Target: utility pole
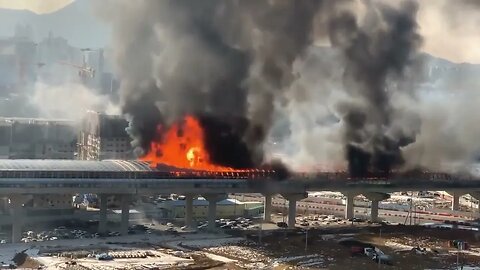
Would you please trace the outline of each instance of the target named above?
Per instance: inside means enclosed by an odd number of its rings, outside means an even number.
[[[262,231],[263,223],[260,223],[259,228],[259,244],[262,245]]]
[[[305,252],[307,252],[308,244],[308,232],[309,228],[306,228],[305,233]]]
[[[460,266],[459,261],[460,253],[462,249],[463,251],[464,247],[464,243],[463,241],[459,241],[457,245],[457,261],[456,263],[457,267],[455,268],[460,269],[464,268]]]
[[[233,214],[235,218],[237,217],[236,213],[237,203],[237,197],[236,193],[232,194],[234,195],[234,214]]]
[[[474,219],[473,214],[474,214],[473,203],[473,198],[470,194],[469,196],[470,204],[470,219],[474,220],[472,219]]]
[[[409,221],[410,225],[412,225],[413,213],[413,191],[411,191],[410,196],[410,223]]]
[[[455,268],[460,269],[459,266],[459,260],[460,246],[460,242],[458,245],[457,255],[457,259],[456,263],[457,267]]]

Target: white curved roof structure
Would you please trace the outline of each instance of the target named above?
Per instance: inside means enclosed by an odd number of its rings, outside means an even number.
[[[132,161],[118,160],[90,161],[78,160],[24,160],[20,159],[16,160],[12,159],[0,159],[0,171],[8,171],[12,170],[19,171],[81,171],[97,172],[99,171],[118,172],[125,172],[158,171],[154,168],[151,168],[147,162],[131,160]]]

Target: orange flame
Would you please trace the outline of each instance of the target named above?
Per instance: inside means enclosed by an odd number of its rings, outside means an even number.
[[[239,171],[232,168],[213,164],[210,160],[209,154],[204,143],[204,132],[198,120],[192,116],[186,116],[181,123],[176,123],[171,126],[164,135],[161,141],[155,141],[151,142],[149,152],[140,159],[149,162],[155,167],[159,164],[163,164],[180,168],[208,171]],[[158,126],[156,131],[160,134],[162,127]]]

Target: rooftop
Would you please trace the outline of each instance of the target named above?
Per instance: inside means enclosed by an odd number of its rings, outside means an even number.
[[[186,201],[184,200],[174,200],[170,201],[165,201],[164,204],[173,207],[181,207],[185,206]],[[217,201],[217,205],[234,205],[236,204],[239,205],[244,203],[234,199],[225,199],[218,202]],[[193,205],[196,206],[208,206],[209,203],[205,198],[201,197],[197,198],[199,199],[194,199],[193,201]]]
[[[147,162],[131,160],[132,161],[116,160],[93,161],[75,160],[44,160],[0,159],[0,171],[6,171],[10,170],[21,171],[100,171],[119,172],[126,171],[130,172],[135,171],[153,171]]]
[[[266,178],[275,177],[275,172],[267,170],[255,170],[219,172],[214,171],[198,171],[173,167],[159,164],[153,169],[148,162],[133,160],[108,160],[98,161],[76,160],[51,160],[29,159],[0,159],[0,179],[6,178],[25,179],[46,178],[69,179],[97,179],[101,178],[110,179],[208,179],[235,179]]]

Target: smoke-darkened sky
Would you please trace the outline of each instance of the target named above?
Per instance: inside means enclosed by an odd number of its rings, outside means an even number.
[[[480,51],[477,46],[480,42],[480,31],[478,27],[480,23],[480,1],[472,0],[453,1],[447,0],[436,0],[432,1],[419,1],[418,21],[420,28],[420,32],[424,38],[423,51],[436,56],[455,62],[480,63]],[[80,11],[86,14],[78,14],[79,20],[71,18],[63,24],[51,24],[47,26],[55,33],[63,34],[77,47],[108,45],[109,36],[105,36],[106,27],[92,14],[94,13],[85,11]],[[92,0],[44,0],[40,1],[24,0],[0,0],[0,9],[9,9],[30,11],[36,13],[31,17],[55,17],[58,12],[75,2],[85,2],[89,4],[93,2]],[[17,13],[18,20],[9,16],[0,16],[0,36],[8,36],[12,34],[15,22],[26,23],[30,22],[35,23],[36,19],[29,18],[25,14]],[[79,31],[64,31],[63,28],[67,28],[70,20],[76,24],[73,28]],[[79,25],[82,20],[88,23],[89,28],[83,28]],[[377,0],[377,2],[394,2],[398,0]],[[44,29],[38,29],[42,33],[49,33]],[[96,30],[100,33],[95,34]]]
[[[120,0],[104,1],[82,0],[70,1],[52,0],[40,2],[19,1],[14,3],[0,0],[0,35],[11,36],[16,23],[31,24],[35,41],[44,38],[49,31],[66,38],[74,47],[107,47],[109,60],[114,63],[116,76],[120,79],[121,112],[130,118],[132,142],[144,150],[157,135],[157,125],[164,126],[180,121],[185,114],[193,114],[206,121],[205,126],[212,127],[206,134],[230,134],[250,152],[253,164],[260,164],[264,158],[265,143],[278,123],[287,120],[290,136],[284,145],[296,145],[311,162],[319,162],[319,155],[334,160],[349,160],[350,170],[362,174],[369,170],[388,171],[416,159],[422,165],[435,166],[432,153],[442,152],[441,156],[455,161],[470,160],[480,146],[470,144],[471,152],[461,145],[441,148],[442,135],[431,131],[445,128],[444,123],[451,125],[445,134],[456,137],[451,142],[467,141],[466,133],[451,134],[459,122],[475,121],[474,105],[461,101],[456,104],[470,104],[461,114],[454,113],[447,116],[449,121],[435,121],[440,113],[434,106],[428,107],[428,95],[419,95],[427,89],[440,91],[476,90],[480,84],[471,73],[479,72],[465,64],[459,69],[441,60],[426,57],[423,52],[455,62],[480,63],[480,32],[480,1],[470,0],[449,1],[389,0],[268,0],[189,0],[136,1]],[[469,95],[455,96],[459,100],[476,100],[470,91]],[[442,70],[451,70],[437,78],[439,62]],[[327,50],[318,50],[318,45],[326,45]],[[428,140],[434,134],[439,138]]]

